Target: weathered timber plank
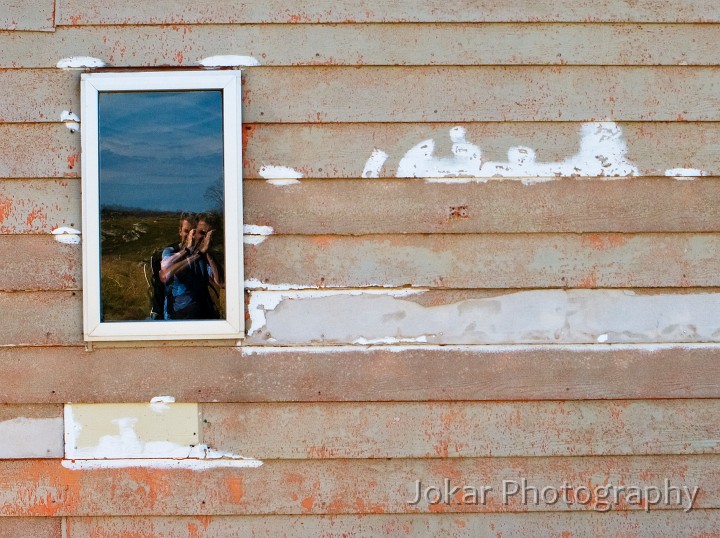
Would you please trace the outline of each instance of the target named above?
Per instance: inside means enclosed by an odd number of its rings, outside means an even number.
[[[55,4],[55,0],[0,0],[0,30],[52,31],[54,28]]]
[[[80,75],[79,70],[64,70],[58,69],[46,70],[0,70],[0,85],[5,89],[0,99],[0,123],[51,122],[59,122],[63,111],[78,111],[80,107]],[[30,148],[36,152],[38,148]]]
[[[5,382],[0,385],[0,400],[13,403],[114,402],[145,402],[158,395],[171,395],[181,402],[297,402],[559,400],[698,398],[720,398],[720,346],[708,345],[670,346],[586,346],[407,347],[385,346],[330,349],[306,348],[187,348],[183,347],[107,348],[88,352],[81,348],[0,348],[0,366]]]
[[[150,536],[158,538],[183,538],[189,535],[199,538],[231,537],[242,533],[256,537],[276,537],[297,538],[311,536],[321,536],[325,538],[344,538],[348,536],[429,536],[495,538],[499,536],[592,536],[598,538],[614,538],[620,535],[627,538],[679,536],[712,536],[720,525],[720,510],[694,510],[690,513],[667,511],[647,513],[631,512],[614,514],[591,512],[542,513],[454,514],[339,515],[335,516],[215,516],[179,517],[88,517],[67,519],[67,538],[94,538],[99,534],[106,538],[123,538],[129,536]]]
[[[81,206],[80,181],[75,178],[65,180],[0,180],[0,234],[26,234],[49,233],[59,227],[68,227],[79,229],[81,222],[80,208]]]
[[[80,176],[80,140],[79,133],[71,133],[63,124],[0,124],[0,178],[76,178]],[[61,116],[57,115],[52,121],[59,121]]]
[[[712,67],[629,67],[587,66],[545,67],[523,66],[497,67],[448,66],[444,67],[339,67],[256,67],[245,78],[243,93],[246,122],[318,123],[325,122],[444,122],[495,121],[594,121],[605,118],[620,121],[714,121],[720,118],[720,97],[714,89],[720,82],[720,69]],[[0,70],[0,84],[6,90],[0,98],[0,122],[57,122],[63,110],[77,110],[79,102],[78,72],[61,70]]]
[[[717,342],[720,334],[720,296],[715,289],[651,289],[530,290],[493,292],[485,290],[428,290],[420,289],[257,290],[250,293],[247,315],[250,319],[246,343],[254,345],[315,346],[386,344],[415,344],[462,345],[629,343],[635,344]],[[80,293],[75,291],[0,292],[0,309],[8,320],[3,328],[1,345],[78,345],[82,337]]]
[[[539,288],[552,287],[591,288],[720,286],[720,262],[715,254],[720,248],[720,234],[552,234],[460,235],[433,234],[429,235],[307,236],[269,236],[257,245],[246,245],[245,274],[247,279],[269,285],[289,285],[293,287],[364,287],[497,288]]]
[[[54,236],[44,235],[39,236],[19,235],[0,235],[0,251],[14,253],[10,256],[6,256],[0,268],[0,291],[35,290],[78,290],[82,284],[82,271],[81,248],[79,244],[67,244],[56,241]]]
[[[0,333],[0,345],[57,345],[82,342],[82,297],[80,292],[72,291],[44,291],[42,292],[11,292],[0,293],[0,312],[3,312],[3,327]],[[66,401],[74,401],[73,397]]]
[[[668,170],[685,169],[684,173],[695,177],[702,171],[709,175],[720,175],[720,125],[716,123],[600,123],[587,126],[570,122],[548,123],[470,123],[462,124],[466,142],[475,146],[474,152],[479,153],[481,162],[506,162],[519,147],[533,149],[538,163],[558,163],[579,160],[588,167],[596,155],[622,158],[641,175],[664,176]],[[243,126],[244,142],[244,178],[256,178],[266,176],[267,165],[289,167],[308,178],[395,177],[407,168],[402,162],[412,162],[419,149],[430,140],[434,146],[433,157],[445,163],[453,158],[452,140],[455,124],[369,123],[352,125],[332,124],[313,125],[247,124]],[[439,174],[428,169],[426,177]]]
[[[228,1],[214,2],[208,0],[179,2],[171,0],[163,0],[150,4],[137,0],[120,3],[103,4],[85,0],[62,0],[57,2],[57,20],[59,25],[164,24],[192,23],[196,24],[249,23],[394,22],[526,22],[549,21],[578,22],[611,21],[652,22],[705,22],[720,21],[720,10],[711,0],[673,0],[630,2],[584,0],[580,2],[568,0],[534,2],[530,4],[520,1],[497,3],[490,0],[451,2],[403,0],[389,4],[380,0],[369,0],[360,4],[347,0],[340,1],[316,0],[296,8],[279,0],[246,2],[239,4]]]
[[[241,32],[233,25],[185,26],[133,26],[61,27],[53,34],[0,33],[0,48],[7,53],[0,60],[0,68],[54,68],[60,59],[75,56],[95,56],[116,67],[192,66],[210,56],[244,54],[267,66],[310,65],[683,65],[717,65],[716,44],[720,39],[720,26],[710,24],[451,24],[438,23],[430,27],[426,24],[244,25]]]
[[[14,405],[0,404],[0,458],[62,458],[64,453],[63,426],[63,407],[59,405]],[[3,536],[1,529],[0,536]]]
[[[708,232],[720,229],[720,180],[707,178],[691,181],[678,181],[672,178],[631,178],[617,181],[578,179],[566,179],[529,185],[513,180],[449,184],[431,183],[414,179],[320,180],[306,180],[281,188],[263,181],[249,180],[244,183],[244,217],[247,223],[271,227],[274,234],[355,234],[449,233],[610,232]]]
[[[675,121],[681,118],[690,121],[708,121],[719,119],[720,97],[714,88],[720,81],[720,69],[692,67],[457,67],[369,67],[321,67],[257,68],[246,78],[244,87],[245,119],[250,122],[347,122],[534,121],[595,121],[601,119],[633,121]]]
[[[145,467],[81,470],[64,467],[59,460],[7,460],[0,463],[0,514],[52,516],[159,515],[314,514],[416,513],[577,511],[603,509],[606,503],[594,498],[588,503],[587,492],[575,498],[574,491],[582,486],[586,491],[609,487],[663,488],[667,485],[699,491],[691,505],[690,495],[672,494],[671,502],[652,505],[653,510],[707,509],[720,507],[720,455],[698,456],[632,456],[537,458],[487,458],[443,460],[267,460],[258,468],[216,468],[203,471],[200,480],[196,471],[159,469]],[[455,502],[432,504],[423,499],[416,505],[412,504],[418,484],[443,488],[444,479],[455,485],[493,488],[482,502],[455,497]],[[565,481],[573,493],[554,502],[523,502],[520,495],[503,497],[501,488],[504,481],[519,483],[523,478],[530,487],[560,489]],[[614,510],[643,510],[637,498],[626,499],[622,492],[607,508]]]
[[[586,136],[584,124],[568,122],[550,123],[463,123],[466,140],[479,148],[482,161],[502,162],[508,160],[508,150],[520,147],[533,148],[539,163],[560,163],[580,157],[588,150],[592,150],[592,156],[622,154],[622,145],[626,146],[624,157],[639,175],[664,176],[668,170],[682,169],[688,176],[720,175],[720,123],[667,123],[600,123],[591,125],[592,136]],[[445,160],[452,157],[450,131],[456,124],[380,123],[356,124],[244,124],[244,178],[260,178],[264,166],[287,166],[309,178],[362,178],[375,149],[389,155],[377,169],[377,176],[385,178],[398,176],[400,161],[416,146],[431,138],[435,147],[434,157]],[[80,137],[59,124],[0,124],[0,178],[78,178],[80,173]]]
[[[0,519],[0,538],[56,538],[62,535],[62,518],[51,518],[47,517],[43,518],[31,517],[4,517]]]
[[[720,400],[662,400],[657,401],[571,402],[408,403],[202,404],[202,438],[210,447],[227,452],[249,454],[261,459],[391,458],[627,455],[720,453],[720,425],[716,419],[720,411]]]
[[[573,289],[507,291],[467,290],[429,291],[406,289],[274,290],[251,292],[247,311],[250,318],[247,343],[280,345],[411,344],[425,343],[443,345],[614,343],[644,343],[717,342],[720,334],[720,295],[713,290],[686,289],[680,294],[661,289],[648,290],[606,289],[581,290]]]

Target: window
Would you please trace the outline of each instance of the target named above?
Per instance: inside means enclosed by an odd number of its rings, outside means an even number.
[[[98,73],[82,75],[82,140],[84,336],[87,341],[118,340],[153,340],[236,339],[244,336],[242,247],[241,140],[240,71],[194,72]]]

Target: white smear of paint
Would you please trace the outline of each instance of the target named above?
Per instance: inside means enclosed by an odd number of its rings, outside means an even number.
[[[66,459],[62,460],[62,466],[70,470],[81,471],[104,469],[147,468],[164,470],[165,469],[180,469],[196,471],[201,471],[218,468],[256,468],[262,466],[263,462],[254,458],[231,459],[195,459],[191,458],[179,459],[159,459],[114,459],[98,460]]]
[[[401,343],[411,343],[415,342],[420,343],[427,343],[427,335],[420,335],[422,336],[407,338],[386,337],[375,339],[368,339],[361,337],[353,341],[353,344],[364,345],[379,345],[377,344],[389,345]]]
[[[379,178],[381,169],[388,158],[388,154],[383,151],[375,148],[366,162],[362,175],[365,178]]]
[[[81,231],[68,227],[59,227],[52,230],[52,233],[55,237],[56,241],[66,244],[79,244]]]
[[[198,64],[207,67],[223,67],[254,66],[261,66],[260,62],[255,58],[251,56],[235,55],[218,55],[205,58],[199,61]]]
[[[622,129],[615,122],[594,122],[582,124],[580,147],[578,153],[560,162],[538,162],[533,148],[521,146],[513,147],[508,150],[508,159],[504,162],[483,161],[481,148],[466,139],[466,130],[462,127],[454,127],[448,132],[452,143],[451,157],[439,157],[435,155],[435,143],[433,139],[422,141],[407,152],[398,164],[397,177],[427,177],[429,182],[453,183],[475,181],[486,181],[491,178],[518,178],[527,184],[562,177],[623,177],[640,175],[637,167],[627,159],[627,145],[622,136]]]
[[[301,353],[315,354],[324,353],[332,354],[343,353],[356,353],[360,351],[405,352],[422,350],[431,351],[468,352],[488,354],[500,354],[541,351],[546,350],[586,353],[592,352],[601,353],[612,351],[629,351],[656,352],[672,350],[720,350],[720,343],[687,343],[683,344],[673,343],[614,343],[601,345],[593,343],[559,344],[453,344],[447,345],[429,344],[407,345],[337,345],[315,346],[266,346],[248,345],[236,348],[242,355],[247,356],[282,353],[296,354]]]
[[[91,57],[81,57],[71,57],[62,59],[57,63],[57,67],[65,69],[80,68],[100,68],[106,66],[106,62],[100,59]]]
[[[299,179],[303,177],[302,173],[292,168],[284,166],[269,165],[265,165],[260,168],[258,172],[261,177],[265,179],[279,179],[283,180],[292,179]]]
[[[266,325],[266,312],[273,310],[284,300],[312,299],[335,296],[381,295],[396,298],[425,293],[429,289],[421,288],[412,289],[378,290],[371,289],[355,290],[311,290],[305,289],[295,291],[291,290],[285,291],[257,291],[251,294],[248,306],[248,311],[250,318],[250,325],[248,331],[248,336],[258,332]]]
[[[708,176],[708,173],[698,169],[686,168],[676,168],[674,169],[669,169],[665,171],[665,176],[672,177],[677,180],[692,180],[696,177]]]
[[[319,287],[310,287],[306,285],[280,284],[272,284],[264,283],[258,279],[248,279],[244,281],[244,287],[247,289],[254,289],[278,291],[298,290],[311,288],[312,289],[319,289]]]
[[[608,342],[609,336],[608,334],[602,334],[598,336],[597,341],[597,342],[602,343]]]
[[[64,110],[61,114],[60,121],[64,123],[66,127],[73,133],[79,131],[80,127],[80,119],[74,112]]]
[[[158,396],[152,398],[150,402],[150,406],[153,411],[157,413],[162,413],[166,411],[170,408],[168,404],[175,402],[175,398],[171,396]]]
[[[259,235],[243,235],[243,243],[250,245],[258,245],[264,242],[267,238],[267,236]]]
[[[267,183],[276,186],[286,186],[298,184],[300,183],[300,181],[296,179],[270,179],[266,181]]]
[[[244,234],[259,235],[271,235],[274,233],[274,229],[269,226],[265,226],[245,224],[243,227]]]

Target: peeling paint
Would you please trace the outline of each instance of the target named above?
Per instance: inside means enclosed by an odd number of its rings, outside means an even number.
[[[204,58],[198,62],[198,64],[207,67],[229,67],[252,66],[261,66],[260,62],[255,58],[251,56],[235,55],[218,55]]]
[[[55,237],[56,241],[66,244],[79,244],[81,232],[73,228],[67,227],[59,227],[52,230],[52,233]]]
[[[304,289],[296,291],[289,290],[277,291],[261,291],[255,292],[251,295],[248,307],[248,313],[250,317],[249,335],[259,332],[266,324],[266,314],[273,310],[285,301],[294,301],[302,299],[304,301],[322,298],[345,296],[373,296],[380,295],[397,298],[424,293],[427,289],[377,290],[366,289],[360,290],[310,290]]]
[[[101,59],[90,57],[79,56],[75,57],[64,58],[58,61],[56,67],[64,69],[91,68],[99,68],[107,66],[106,62]]]
[[[166,411],[170,409],[169,403],[175,403],[175,398],[171,396],[158,396],[152,398],[150,402],[150,406],[153,411],[157,413],[161,413]]]
[[[389,155],[383,151],[375,148],[366,162],[362,175],[365,178],[380,178],[380,172],[386,161],[389,157]]]
[[[701,177],[710,175],[708,173],[698,169],[690,168],[676,168],[674,169],[669,169],[665,171],[665,176],[672,177],[677,180],[691,180],[697,177]]]
[[[258,174],[263,178],[270,180],[296,180],[303,177],[302,173],[292,168],[285,166],[265,165],[259,168]],[[296,181],[286,184],[299,183]],[[273,183],[272,184],[278,185],[282,183]]]
[[[474,181],[486,181],[491,178],[511,178],[520,179],[527,184],[559,177],[623,177],[639,175],[638,168],[627,159],[627,146],[620,127],[614,122],[592,122],[583,124],[580,131],[580,147],[579,152],[560,162],[538,162],[534,149],[522,146],[512,147],[508,150],[508,160],[504,162],[483,161],[481,148],[467,140],[465,127],[457,126],[449,130],[452,156],[442,157],[435,155],[435,141],[431,139],[424,140],[408,150],[398,164],[397,177],[425,177],[429,182],[458,183]],[[372,155],[367,163],[375,164],[375,160]]]
[[[243,235],[243,243],[250,245],[258,245],[264,242],[267,238],[267,236],[261,235]]]
[[[408,299],[403,290],[366,292],[349,290],[348,291],[252,292],[250,300],[250,343],[259,342],[293,345],[312,343],[328,344],[426,342],[432,344],[558,344],[603,342],[654,343],[712,342],[720,339],[720,295],[711,293],[681,294],[639,294],[625,290],[531,290],[434,306],[424,306]]]

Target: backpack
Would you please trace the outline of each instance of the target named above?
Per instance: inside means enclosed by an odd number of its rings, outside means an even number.
[[[145,277],[148,285],[148,292],[150,303],[150,311],[148,319],[153,320],[163,320],[165,315],[166,288],[160,277],[162,254],[165,249],[175,245],[168,245],[168,247],[154,250],[150,257],[149,263],[144,264]],[[148,277],[148,266],[151,274]]]

